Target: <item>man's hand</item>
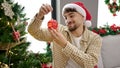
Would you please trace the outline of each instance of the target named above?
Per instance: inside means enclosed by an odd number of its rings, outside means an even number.
[[[61,46],[64,47],[67,45],[67,40],[66,39],[61,32],[55,29],[52,28],[48,30],[50,31],[50,32],[54,41]]]
[[[44,15],[48,14],[48,13],[53,11],[53,10],[52,6],[51,6],[47,4],[43,4],[40,8],[39,12],[37,16],[40,20],[41,19],[45,16]]]

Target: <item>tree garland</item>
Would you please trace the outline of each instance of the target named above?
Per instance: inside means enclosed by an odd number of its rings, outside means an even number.
[[[116,12],[118,11],[119,13],[120,9],[120,0],[119,1],[118,5],[116,2],[116,0],[111,0],[114,2],[110,3],[110,0],[105,0],[105,4],[109,5],[108,6],[108,8],[113,15],[113,16],[117,16]]]

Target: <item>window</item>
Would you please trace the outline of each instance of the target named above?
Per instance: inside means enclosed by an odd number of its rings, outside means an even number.
[[[106,5],[104,1],[106,0],[99,0],[98,3],[98,23],[97,27],[103,26],[107,24],[108,22],[108,25],[117,24],[115,25],[120,25],[120,18],[119,20],[120,16],[120,12],[115,13],[117,14],[117,16],[113,16],[111,12],[110,14],[110,12],[107,5]],[[110,2],[111,4],[113,0],[110,0]],[[117,5],[118,3],[118,1],[120,0],[117,0]]]
[[[44,3],[45,5],[46,3],[51,4],[51,0],[41,0],[43,1],[39,0],[28,0],[30,1],[26,0],[16,0],[14,1],[19,3],[17,4],[20,4],[25,7],[24,13],[25,12],[26,13],[26,17],[29,18],[30,18],[28,22],[29,23],[30,23],[34,16],[39,10],[40,6]],[[25,35],[27,36],[27,41],[31,42],[30,47],[29,46],[28,50],[31,50],[36,53],[37,52],[44,53],[45,52],[44,47],[45,49],[47,45],[46,42],[39,41],[35,39],[29,34]],[[46,15],[44,20],[42,26],[43,27],[47,28],[47,23],[50,18],[51,20],[51,13],[47,14],[49,15]]]

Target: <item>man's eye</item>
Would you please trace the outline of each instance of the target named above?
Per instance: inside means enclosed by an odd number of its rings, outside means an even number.
[[[71,18],[75,17],[73,16],[73,15],[69,17]]]

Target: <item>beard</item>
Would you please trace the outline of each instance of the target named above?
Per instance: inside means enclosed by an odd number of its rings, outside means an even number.
[[[71,27],[68,27],[69,31],[71,31],[71,32],[76,30],[76,29],[79,27],[75,25]]]
[[[71,21],[66,24],[67,26],[69,31],[72,32],[76,30],[76,29],[80,27],[81,24],[74,21]]]

